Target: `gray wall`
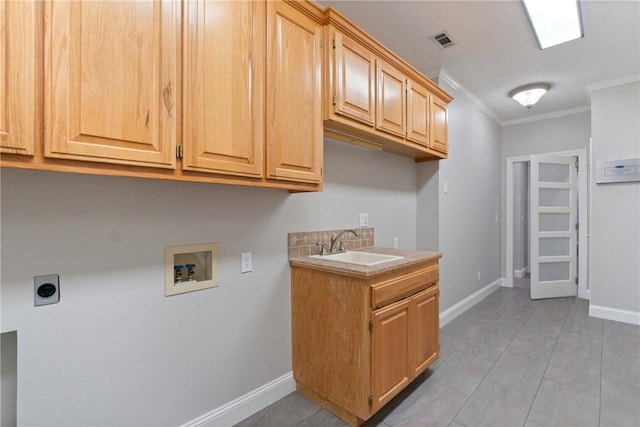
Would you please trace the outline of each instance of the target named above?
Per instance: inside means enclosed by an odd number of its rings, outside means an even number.
[[[505,190],[506,174],[505,167],[507,158],[537,154],[559,152],[582,149],[588,150],[591,133],[591,112],[585,112],[561,117],[502,127],[501,132],[501,167],[503,180],[501,180],[502,196],[501,218],[505,218],[506,212],[506,203]],[[506,222],[502,221],[501,233],[502,239],[501,272],[502,276],[506,277],[505,252],[506,230]]]
[[[323,193],[291,194],[281,190],[5,169],[1,169],[1,235],[2,331],[18,330],[18,418],[23,425],[177,425],[188,422],[291,371],[289,277],[286,241],[287,232],[357,227],[360,212],[367,212],[379,246],[392,246],[394,237],[399,237],[400,247],[412,249],[416,247],[416,168],[414,160],[386,153],[365,151],[328,140],[325,147],[325,189]],[[220,242],[220,287],[166,298],[164,294],[163,250],[168,245]],[[33,308],[33,275],[60,273],[61,299],[59,304]],[[253,251],[253,272],[240,275],[240,253]]]
[[[432,248],[437,234],[438,248],[444,254],[440,266],[440,281],[441,285],[440,306],[441,313],[486,286],[500,279],[500,228],[496,220],[500,207],[500,127],[473,104],[462,94],[441,79],[440,86],[455,98],[449,106],[449,159],[439,161],[438,170],[431,164],[419,164],[418,172],[418,249]],[[439,221],[434,221],[434,209],[437,205]],[[445,181],[448,187],[448,194],[443,193]],[[477,281],[477,271],[481,271],[481,279]],[[433,224],[439,224],[436,234]]]
[[[640,319],[640,183],[595,184],[595,173],[592,183],[591,251],[591,304],[609,309],[635,312],[636,322]],[[640,82],[593,91],[591,101],[593,115],[592,122],[592,152],[593,162],[631,158],[640,158]]]
[[[514,270],[522,270],[529,266],[528,247],[529,240],[528,213],[529,203],[528,178],[529,174],[528,162],[514,163],[513,190],[513,223],[514,227],[513,234],[513,239],[514,257],[513,264]]]

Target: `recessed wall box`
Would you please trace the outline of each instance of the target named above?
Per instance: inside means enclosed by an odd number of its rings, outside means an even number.
[[[219,286],[218,285],[219,244],[205,244],[165,247],[165,296],[170,296]]]

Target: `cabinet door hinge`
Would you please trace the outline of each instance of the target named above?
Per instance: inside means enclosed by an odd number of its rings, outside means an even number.
[[[332,40],[333,44],[333,49],[337,48],[336,47],[336,42],[335,38]]]
[[[579,230],[579,223],[576,223],[575,225],[575,229],[578,230]]]
[[[369,322],[369,332],[372,333],[373,329],[373,322],[371,319]]]
[[[575,163],[576,171],[579,172],[579,160],[576,156]]]
[[[575,280],[575,284],[578,285],[578,277],[576,277]]]
[[[373,404],[373,396],[371,395],[369,395],[368,400],[369,408],[372,408]]]
[[[332,101],[333,105],[336,105],[336,99],[335,94],[332,98]]]
[[[183,157],[183,146],[181,145],[177,145],[176,148],[176,156],[178,159],[182,159]]]

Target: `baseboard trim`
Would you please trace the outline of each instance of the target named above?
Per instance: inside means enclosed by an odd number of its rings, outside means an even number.
[[[503,279],[497,279],[497,280],[486,286],[473,294],[462,300],[439,315],[440,323],[440,327],[442,327],[470,308],[495,291],[502,285]]]
[[[521,278],[525,277],[528,271],[528,267],[524,267],[523,269],[518,270],[514,269],[514,278]]]
[[[181,427],[229,427],[234,425],[273,403],[295,390],[295,382],[292,371],[226,404],[185,424]]]
[[[637,312],[619,309],[601,306],[593,305],[589,305],[589,315],[593,317],[616,321],[636,325],[640,325],[640,312]]]

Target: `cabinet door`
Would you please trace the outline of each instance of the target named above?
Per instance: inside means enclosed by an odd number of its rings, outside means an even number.
[[[416,83],[409,80],[407,84],[407,122],[406,139],[426,147],[429,147],[429,112],[430,94],[426,88]]]
[[[430,113],[430,148],[446,154],[448,151],[448,119],[447,104],[435,96],[431,96]]]
[[[407,385],[411,377],[410,360],[410,332],[409,317],[410,301],[406,299],[399,302],[377,310],[373,314],[372,347],[371,351],[372,403],[372,412],[376,411],[385,404]]]
[[[375,58],[373,54],[348,36],[335,31],[333,40],[334,58],[334,92],[332,101],[335,109],[335,113],[351,118],[370,126],[375,125],[375,104],[374,100],[375,86]]]
[[[321,182],[323,136],[321,104],[322,28],[319,24],[290,5],[280,1],[267,1],[267,8],[267,144],[267,177],[273,179],[318,183]]]
[[[438,286],[436,285],[421,292],[411,298],[411,317],[410,322],[412,330],[411,333],[412,341],[412,360],[411,364],[414,377],[426,370],[428,366],[436,360],[438,356],[439,336],[439,317],[438,294]]]
[[[377,59],[376,64],[376,79],[377,83],[376,100],[376,129],[404,138],[405,134],[406,101],[405,94],[405,76],[400,72],[391,66]]]
[[[33,155],[35,142],[35,122],[39,122],[35,109],[36,101],[35,89],[36,31],[35,1],[22,1],[0,0],[0,152],[28,155]]]
[[[264,107],[265,3],[254,1],[207,1],[202,0],[184,2],[185,23],[184,28],[184,87],[183,138],[184,152],[183,169],[255,177],[263,176],[264,122]]]
[[[153,1],[52,1],[45,4],[45,28],[45,155],[51,157],[167,168],[175,168],[176,122],[179,83],[177,79],[177,45],[181,3],[177,0]]]

